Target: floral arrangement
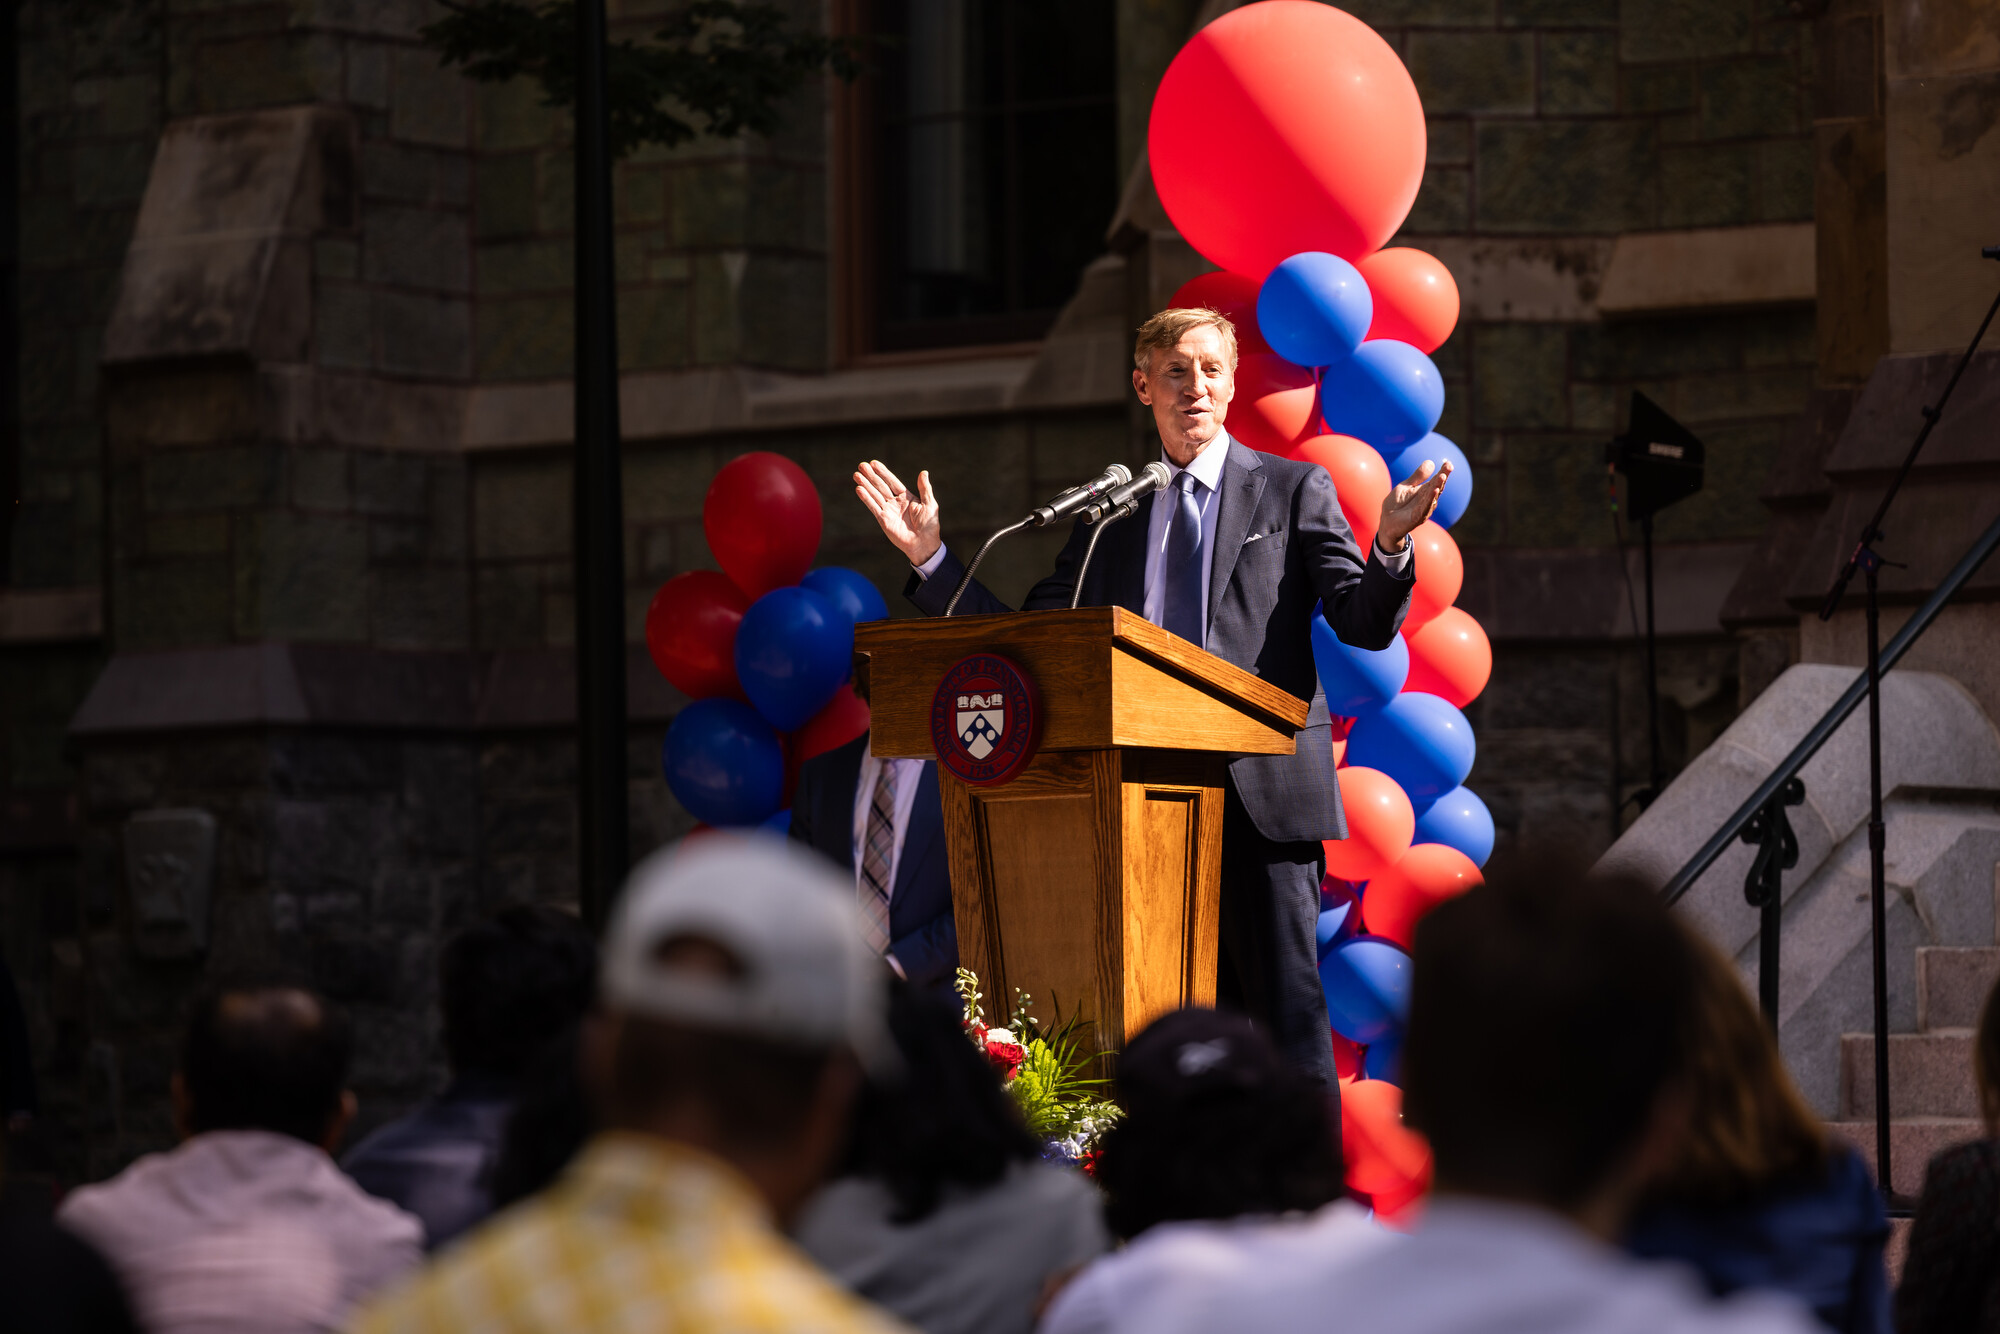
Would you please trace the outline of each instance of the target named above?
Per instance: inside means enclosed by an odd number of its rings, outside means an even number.
[[[1087,1073],[1093,1053],[1085,1050],[1080,1039],[1082,1024],[1080,1012],[1046,1030],[1033,1016],[1028,995],[1017,990],[1014,1012],[1007,1027],[990,1026],[985,1019],[978,979],[970,970],[959,968],[954,985],[964,1004],[963,1028],[999,1073],[1031,1131],[1044,1141],[1046,1158],[1074,1163],[1087,1173],[1094,1172],[1100,1134],[1121,1114],[1116,1106],[1096,1095],[1106,1081]]]

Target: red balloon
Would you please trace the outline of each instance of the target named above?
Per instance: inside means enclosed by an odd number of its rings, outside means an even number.
[[[1410,608],[1405,621],[1405,628],[1418,627],[1450,608],[1461,591],[1464,571],[1462,557],[1456,543],[1447,531],[1435,522],[1426,520],[1411,536],[1411,541],[1416,544],[1414,577]]]
[[[703,527],[709,545],[720,567],[752,601],[775,588],[796,584],[810,568],[820,542],[823,520],[820,498],[810,478],[799,465],[775,453],[760,451],[739,456],[719,470],[707,493],[703,508]]]
[[[1365,552],[1374,541],[1379,524],[1381,507],[1393,484],[1380,452],[1354,437],[1334,434],[1317,434],[1294,448],[1291,458],[1320,464],[1331,475],[1343,512],[1361,550]]]
[[[840,686],[823,709],[792,735],[792,749],[798,764],[846,744],[867,732],[870,726],[870,707],[855,694],[851,682]]]
[[[1336,775],[1348,830],[1345,840],[1324,840],[1327,873],[1351,881],[1368,881],[1397,862],[1408,851],[1415,832],[1415,815],[1411,802],[1399,784],[1382,772],[1370,768],[1351,766],[1339,768]]]
[[[667,581],[654,596],[646,613],[644,634],[654,665],[670,683],[694,700],[722,696],[744,698],[734,666],[733,647],[738,628],[750,601],[729,577],[715,570],[697,570],[680,574]]]
[[[1347,742],[1354,719],[1335,715],[1330,718],[1330,726],[1333,754],[1337,768],[1345,767]]]
[[[1402,1090],[1388,1081],[1360,1079],[1341,1087],[1342,1147],[1348,1185],[1370,1195],[1402,1196],[1414,1185],[1428,1182],[1431,1164],[1430,1150],[1423,1138],[1404,1125],[1401,1118]]]
[[[1311,371],[1297,367],[1273,353],[1264,352],[1240,357],[1235,376],[1235,396],[1227,411],[1226,425],[1231,434],[1250,446],[1270,453],[1287,454],[1298,443],[1318,434],[1317,388]]]
[[[1370,881],[1363,899],[1363,921],[1369,934],[1383,936],[1406,950],[1411,948],[1417,922],[1439,904],[1484,883],[1479,867],[1461,851],[1441,844],[1424,844],[1413,846],[1394,864]]]
[[[1360,1077],[1364,1058],[1363,1048],[1347,1039],[1337,1031],[1330,1032],[1338,1082],[1344,1087]]]
[[[1427,252],[1405,247],[1391,247],[1354,261],[1374,300],[1374,318],[1366,337],[1370,339],[1390,339],[1411,344],[1427,354],[1446,342],[1460,314],[1460,295],[1453,276],[1441,261]]]
[[[1389,1229],[1404,1232],[1413,1231],[1421,1221],[1429,1191],[1431,1174],[1428,1165],[1419,1178],[1401,1190],[1378,1192],[1371,1196],[1371,1204],[1378,1221]]]
[[[1326,251],[1353,261],[1381,247],[1399,227],[1418,194],[1428,145],[1423,108],[1409,74],[1393,49],[1365,23],[1342,10],[1308,0],[1267,0],[1226,13],[1197,32],[1172,61],[1154,99],[1148,131],[1149,164],[1157,195],[1183,238],[1218,267],[1262,281],[1279,262],[1301,251]]]
[[[1452,606],[1404,634],[1410,650],[1410,668],[1404,689],[1438,695],[1461,709],[1481,693],[1490,678],[1493,652],[1485,632],[1467,612]]]
[[[1218,270],[1197,276],[1178,289],[1168,304],[1170,308],[1208,308],[1223,314],[1231,321],[1236,335],[1239,357],[1270,352],[1257,324],[1256,309],[1259,286],[1256,282],[1236,274]]]

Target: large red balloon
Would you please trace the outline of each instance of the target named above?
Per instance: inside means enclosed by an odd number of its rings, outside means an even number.
[[[1410,537],[1416,548],[1414,560],[1415,568],[1410,608],[1405,621],[1406,628],[1421,626],[1453,605],[1461,590],[1464,574],[1462,557],[1456,543],[1445,529],[1433,521],[1425,521]]]
[[[795,463],[775,453],[760,451],[739,456],[719,470],[709,489],[703,507],[703,527],[710,549],[723,570],[752,601],[773,589],[798,583],[811,565],[820,543],[823,519],[820,498],[808,475]]]
[[[645,619],[644,634],[652,660],[665,678],[693,700],[721,696],[744,698],[735,670],[733,648],[737,630],[750,601],[729,577],[715,570],[697,570],[676,575],[662,586],[651,601]]]
[[[1364,1049],[1347,1039],[1337,1031],[1330,1032],[1337,1077],[1343,1088],[1361,1076],[1364,1059]]]
[[[791,750],[797,762],[801,763],[845,744],[866,733],[871,725],[869,705],[859,698],[849,682],[838,688],[832,698],[819,712],[792,735]]]
[[[1337,768],[1345,766],[1348,737],[1354,722],[1353,718],[1334,715],[1330,718],[1330,729],[1333,755]]]
[[[1410,666],[1404,689],[1436,694],[1461,709],[1484,690],[1492,671],[1492,650],[1485,632],[1469,614],[1454,606],[1439,612],[1435,617],[1404,633],[1410,652]]]
[[[1241,356],[1235,375],[1235,394],[1226,414],[1228,432],[1250,446],[1270,453],[1287,454],[1300,442],[1318,434],[1317,387],[1311,371],[1296,366],[1271,352]]]
[[[1363,899],[1363,920],[1369,933],[1387,938],[1408,951],[1411,947],[1417,922],[1439,904],[1484,883],[1479,867],[1465,854],[1444,844],[1413,845],[1397,862],[1370,881]]]
[[[1318,434],[1306,440],[1290,453],[1293,459],[1321,464],[1332,477],[1341,507],[1361,551],[1367,551],[1374,540],[1379,523],[1381,506],[1393,484],[1380,452],[1354,437],[1334,434]]]
[[[1346,840],[1324,840],[1327,873],[1351,881],[1368,881],[1397,862],[1409,849],[1415,830],[1415,814],[1409,798],[1393,778],[1375,769],[1347,765],[1337,770],[1337,780],[1348,830]]]
[[[1440,260],[1426,252],[1406,247],[1391,247],[1354,261],[1374,300],[1374,315],[1367,339],[1388,339],[1408,343],[1429,354],[1447,340],[1460,314],[1460,295],[1453,276]]]
[[[1271,352],[1258,327],[1256,312],[1259,285],[1250,279],[1224,271],[1213,271],[1194,278],[1177,290],[1169,303],[1169,308],[1208,308],[1222,314],[1230,320],[1235,331],[1239,356]]]
[[[1430,1148],[1421,1136],[1404,1125],[1401,1118],[1402,1089],[1386,1081],[1359,1079],[1341,1087],[1342,1147],[1348,1185],[1366,1194],[1401,1197],[1428,1180],[1431,1168]]]
[[[1325,251],[1353,261],[1381,247],[1401,224],[1419,191],[1426,154],[1426,123],[1414,83],[1393,49],[1359,18],[1313,0],[1267,0],[1226,13],[1197,32],[1174,58],[1158,88],[1149,122],[1148,151],[1153,184],[1168,215],[1186,241],[1217,266],[1261,282],[1279,262],[1300,251]]]

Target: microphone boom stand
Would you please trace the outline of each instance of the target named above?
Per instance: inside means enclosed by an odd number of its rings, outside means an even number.
[[[1892,1198],[1887,999],[1885,850],[1880,733],[1881,681],[1879,666],[1879,570],[1886,562],[1873,545],[1884,537],[1880,525],[2000,307],[1998,292],[1935,404],[1922,407],[1923,422],[1901,466],[1830,589],[1818,614],[1822,621],[1831,620],[1857,570],[1864,576],[1866,635],[1870,797],[1869,842],[1876,1136],[1878,1185],[1886,1200]],[[1985,249],[1985,258],[2000,259],[2000,246]]]

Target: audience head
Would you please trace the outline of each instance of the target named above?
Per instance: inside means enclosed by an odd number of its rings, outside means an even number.
[[[1034,1160],[1041,1152],[991,1062],[966,1038],[959,1007],[895,981],[887,1018],[906,1071],[899,1080],[869,1080],[857,1104],[845,1173],[879,1180],[895,1199],[894,1223],[912,1223],[933,1213],[947,1186],[981,1187],[998,1182],[1012,1162]]]
[[[1696,932],[1686,930],[1693,969],[1693,993],[1685,1042],[1688,1122],[1677,1152],[1649,1195],[1656,1201],[1727,1207],[1769,1189],[1816,1180],[1825,1170],[1828,1146],[1825,1131],[1793,1083],[1775,1039],[1731,962]]]
[[[354,1101],[345,1084],[351,1052],[350,1030],[343,1014],[309,991],[284,985],[211,989],[197,1000],[172,1090],[177,1117],[184,1137],[224,1130],[263,1130],[287,1135],[332,1150],[353,1114]]]
[[[1983,1004],[1975,1040],[1974,1067],[1982,1114],[1990,1136],[2000,1136],[2000,982],[1996,982]]]
[[[1519,1201],[1553,1209],[1606,1236],[1621,1228],[1634,1194],[1673,1146],[1695,969],[1691,947],[1654,892],[1633,882],[1589,876],[1581,864],[1530,854],[1483,886],[1435,908],[1416,929],[1410,1018],[1403,1056],[1405,1117],[1431,1141],[1438,1191]]]
[[[587,1032],[584,1059],[607,1126],[691,1144],[730,1161],[758,1187],[782,1219],[818,1184],[842,1143],[862,1068],[886,1076],[900,1067],[884,1023],[887,970],[866,944],[850,881],[815,854],[780,838],[716,833],[658,854],[633,871],[607,933],[600,991],[603,1013]]]
[[[438,968],[446,1054],[455,1073],[517,1082],[528,1062],[555,1038],[575,1024],[591,1004],[595,988],[596,944],[576,916],[549,906],[521,904],[505,908],[461,931],[445,947]]]
[[[574,1026],[557,1037],[529,1062],[521,1075],[519,1096],[512,1103],[493,1168],[490,1184],[494,1209],[503,1209],[553,1184],[596,1129],[593,1111],[579,1071],[579,1029]]]
[[[1127,1239],[1160,1222],[1211,1219],[1317,1209],[1343,1192],[1338,1135],[1324,1090],[1287,1066],[1264,1034],[1248,1018],[1222,1011],[1189,1008],[1164,1015],[1131,1039],[1118,1061],[1116,1093],[1125,1114],[1104,1133],[1096,1174],[1107,1195],[1106,1222],[1114,1233]]]

